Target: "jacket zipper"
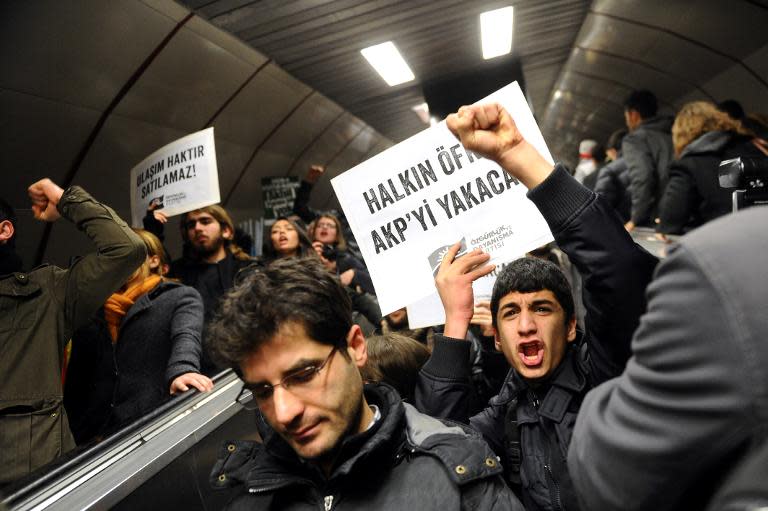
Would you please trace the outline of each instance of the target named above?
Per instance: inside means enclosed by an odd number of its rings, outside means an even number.
[[[331,511],[333,504],[333,499],[334,499],[333,495],[328,495],[324,497],[324,511]]]
[[[538,397],[533,390],[529,390],[529,400],[534,407],[534,408],[538,410],[540,403]]]
[[[552,482],[554,489],[554,493],[555,501],[553,504],[556,510],[563,510],[562,506],[559,486],[553,475],[553,474],[549,465],[545,464],[544,466]]]

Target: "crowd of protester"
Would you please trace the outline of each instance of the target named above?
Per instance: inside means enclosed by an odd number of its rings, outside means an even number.
[[[153,204],[141,229],[130,229],[113,211],[76,186],[63,190],[46,178],[29,187],[34,217],[51,223],[63,215],[93,240],[97,249],[65,269],[44,265],[26,273],[15,251],[15,212],[0,200],[0,365],[5,378],[0,390],[0,486],[35,471],[78,445],[89,446],[188,389],[210,392],[216,374],[231,367],[243,381],[255,404],[259,442],[232,441],[223,448],[210,476],[214,488],[239,488],[228,509],[513,509],[517,510],[738,509],[768,501],[765,441],[768,437],[767,316],[763,303],[768,274],[760,256],[768,249],[768,209],[756,207],[732,216],[732,191],[718,186],[718,163],[737,157],[768,161],[767,128],[733,101],[686,103],[674,118],[658,115],[655,95],[639,89],[624,101],[625,128],[618,126],[604,146],[593,139],[581,141],[577,168],[549,164],[519,133],[512,117],[498,104],[464,107],[447,118],[448,127],[467,149],[496,162],[525,186],[556,241],[500,268],[490,302],[475,301],[471,283],[495,270],[481,249],[457,257],[458,243],[443,256],[435,281],[446,318],[444,325],[410,329],[406,308],[382,315],[366,264],[343,214],[309,208],[312,187],[325,175],[323,166],[311,165],[299,188],[293,214],[270,221],[257,257],[222,205],[212,205],[180,215],[181,255],[174,261],[163,243],[168,216]],[[659,238],[687,233],[661,262],[634,242],[629,233],[640,227],[653,229]]]

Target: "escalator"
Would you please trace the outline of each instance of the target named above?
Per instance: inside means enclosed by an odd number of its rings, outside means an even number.
[[[28,511],[37,510],[94,510],[113,509],[120,510],[183,509],[187,511],[220,509],[231,497],[226,491],[213,491],[207,481],[219,448],[225,440],[255,438],[254,412],[244,409],[241,403],[250,398],[250,393],[237,402],[243,384],[232,371],[226,371],[214,378],[215,386],[211,393],[187,392],[93,446],[67,454],[40,474],[34,474],[4,489],[0,502],[10,510]]]

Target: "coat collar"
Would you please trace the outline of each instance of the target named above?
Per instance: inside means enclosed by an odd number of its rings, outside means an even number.
[[[253,494],[293,485],[302,484],[314,485],[325,483],[326,478],[317,467],[299,458],[286,442],[275,432],[258,413],[257,426],[263,440],[263,445],[252,442],[232,442],[222,451],[211,475],[211,483],[217,487],[227,487],[245,483]],[[398,450],[396,444],[403,443],[405,411],[399,396],[391,387],[381,384],[365,385],[365,395],[368,403],[377,405],[383,417],[367,431],[347,438],[342,442],[339,455],[340,462],[334,469],[328,481],[349,475],[364,460],[384,456],[393,459]],[[366,466],[379,466],[379,463],[366,463]]]

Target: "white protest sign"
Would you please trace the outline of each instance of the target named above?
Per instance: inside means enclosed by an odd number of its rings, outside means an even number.
[[[508,261],[520,254],[552,241],[548,226],[536,208],[526,197],[527,189],[493,162],[465,150],[450,132],[444,121],[387,150],[333,179],[332,184],[369,269],[383,315],[413,303],[435,292],[433,271],[450,245],[463,238],[469,250],[479,247],[491,254],[491,262]],[[483,100],[500,102],[514,119],[522,135],[551,163],[552,158],[519,86],[514,82]]]
[[[414,329],[445,324],[445,313],[437,291],[407,306],[407,315],[410,329]],[[493,289],[497,276],[507,263],[500,263],[493,272],[473,282],[473,291],[475,303],[486,301],[490,302],[492,295]]]
[[[143,218],[149,205],[153,201],[163,207],[163,211],[169,216],[183,213],[220,202],[220,197],[213,128],[211,127],[179,139],[157,150],[133,168],[130,173],[132,226],[141,227]]]

